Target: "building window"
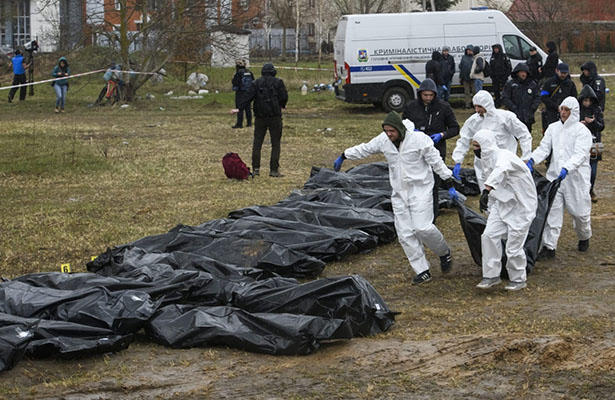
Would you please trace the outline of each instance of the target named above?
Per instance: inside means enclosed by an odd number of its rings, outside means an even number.
[[[120,0],[114,0],[114,9],[117,10],[121,10],[121,5]]]
[[[21,0],[15,2],[12,4],[0,4],[0,9],[7,15],[13,16],[12,18],[0,19],[0,45],[2,45],[14,48],[21,46],[31,40],[30,13],[30,0]]]
[[[307,24],[308,32],[308,36],[309,36],[313,37],[315,34],[315,24],[313,23],[309,23]]]
[[[244,10],[248,10],[250,6],[249,1],[250,0],[240,0],[239,2],[240,8],[241,6]]]

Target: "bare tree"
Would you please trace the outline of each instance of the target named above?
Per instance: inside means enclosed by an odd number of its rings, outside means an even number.
[[[517,0],[508,11],[508,15],[530,38],[538,43],[544,44],[549,40],[555,41],[559,47],[563,39],[572,31],[578,28],[580,24],[570,23],[576,21],[583,21],[587,15],[587,8],[585,3],[574,0]]]
[[[374,13],[397,12],[401,9],[400,3],[387,0],[332,0],[331,3],[336,8],[340,15],[351,14],[367,14]]]
[[[295,16],[294,0],[269,0],[270,11],[273,16],[275,21],[282,29],[282,56],[285,57],[287,48],[287,30],[296,25]]]

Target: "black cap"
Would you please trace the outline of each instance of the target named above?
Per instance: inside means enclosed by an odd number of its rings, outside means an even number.
[[[20,50],[18,49],[16,50],[15,50],[14,54],[17,55],[21,55],[22,54]]]
[[[536,47],[532,46],[529,48],[529,51],[537,51]]]

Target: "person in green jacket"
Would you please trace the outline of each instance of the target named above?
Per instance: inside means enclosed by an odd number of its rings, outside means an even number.
[[[65,103],[66,99],[66,95],[69,86],[68,79],[60,79],[53,82],[52,85],[55,91],[56,95],[56,102],[55,113],[64,112]],[[67,61],[65,57],[60,57],[58,63],[54,68],[52,72],[52,77],[57,78],[66,77],[70,75],[70,70]]]

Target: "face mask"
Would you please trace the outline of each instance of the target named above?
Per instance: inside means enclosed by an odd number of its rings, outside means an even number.
[[[481,158],[481,150],[480,148],[478,149],[474,149],[474,153],[476,157]]]

